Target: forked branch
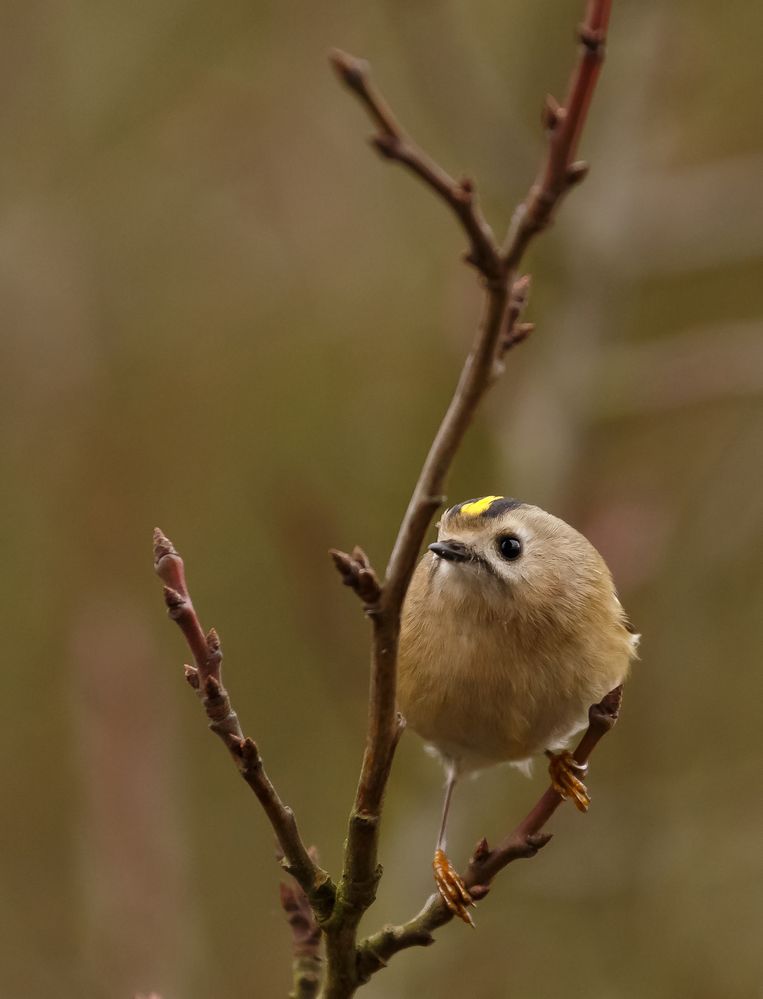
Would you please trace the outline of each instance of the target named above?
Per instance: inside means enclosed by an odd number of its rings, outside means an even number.
[[[326,925],[328,965],[324,999],[339,999],[352,994],[360,983],[356,953],[356,929],[363,912],[372,904],[378,879],[377,854],[382,801],[399,732],[395,710],[398,644],[402,606],[428,527],[437,508],[442,504],[445,481],[454,457],[484,395],[501,371],[506,353],[525,339],[533,327],[519,322],[529,288],[528,279],[518,277],[518,269],[531,238],[547,226],[561,197],[586,175],[586,166],[572,162],[602,61],[611,0],[588,0],[585,21],[578,31],[582,49],[570,83],[566,106],[547,105],[548,149],[535,183],[516,212],[505,248],[501,251],[479,209],[472,180],[457,182],[406,135],[379,91],[371,84],[367,63],[343,52],[332,52],[331,61],[341,80],[358,97],[377,129],[373,142],[379,153],[409,169],[437,194],[460,221],[470,243],[467,259],[480,272],[486,288],[483,316],[451,400],[428,453],[401,524],[377,600],[364,603],[373,623],[368,734],[359,782],[349,824],[344,865],[333,916]],[[333,556],[347,583],[352,556]]]

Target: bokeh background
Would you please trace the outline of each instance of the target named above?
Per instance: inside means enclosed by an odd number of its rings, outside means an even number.
[[[367,147],[368,121],[326,68],[332,44],[365,56],[407,128],[453,172],[476,175],[487,214],[501,230],[530,182],[543,147],[538,115],[544,93],[565,90],[579,0],[381,0],[365,4],[172,0],[130,3],[35,0],[0,8],[0,229],[3,669],[0,990],[3,999],[103,999],[156,990],[166,999],[279,996],[289,991],[289,936],[278,907],[271,833],[181,680],[185,648],[164,613],[150,561],[150,530],[158,523],[184,552],[201,618],[223,635],[226,678],[247,731],[258,739],[272,775],[328,867],[336,870],[364,737],[368,634],[354,598],[336,580],[325,550],[360,543],[383,565],[415,476],[470,341],[481,301],[474,275],[458,262],[464,239],[442,207],[410,177],[376,159]],[[619,728],[596,755],[589,817],[564,808],[552,822],[557,838],[540,859],[510,869],[479,912],[477,934],[451,924],[431,949],[399,956],[363,993],[369,997],[749,999],[763,995],[763,883],[761,765],[763,327],[761,191],[763,137],[757,112],[763,8],[736,0],[617,0],[605,73],[581,150],[594,168],[529,257],[536,336],[517,353],[470,434],[449,482],[452,500],[488,493],[516,494],[560,514],[591,536],[611,564],[627,608],[644,637]],[[387,871],[368,928],[413,915],[431,889],[429,862],[440,809],[440,770],[410,734],[400,748],[386,809],[382,855]],[[462,860],[480,835],[495,839],[530,806],[545,782],[497,770],[458,790],[449,842]]]

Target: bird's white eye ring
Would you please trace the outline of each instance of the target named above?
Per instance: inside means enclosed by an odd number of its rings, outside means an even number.
[[[515,534],[507,534],[498,536],[497,543],[498,551],[504,559],[511,561],[515,560],[522,554],[523,548],[521,540]]]

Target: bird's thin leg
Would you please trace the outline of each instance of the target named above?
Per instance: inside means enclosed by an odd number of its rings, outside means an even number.
[[[440,828],[433,862],[434,878],[439,893],[450,910],[465,922],[474,926],[474,922],[468,910],[468,906],[473,905],[473,900],[460,876],[452,865],[445,852],[445,839],[448,814],[453,792],[458,777],[455,765],[449,764],[447,768],[446,787]]]
[[[435,850],[444,850],[446,845],[446,828],[448,815],[453,793],[457,779],[457,775],[456,768],[451,765],[447,767],[446,786],[441,819],[441,824]]]

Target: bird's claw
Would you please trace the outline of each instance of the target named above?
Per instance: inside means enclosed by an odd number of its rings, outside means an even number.
[[[579,811],[587,812],[591,800],[585,785],[578,775],[585,775],[588,769],[587,764],[579,764],[568,750],[557,753],[546,751],[546,755],[549,759],[549,772],[553,788],[564,799],[571,798]]]
[[[474,927],[474,922],[467,908],[475,903],[464,882],[451,863],[443,850],[437,848],[433,862],[434,879],[439,893],[449,910],[465,922]]]

